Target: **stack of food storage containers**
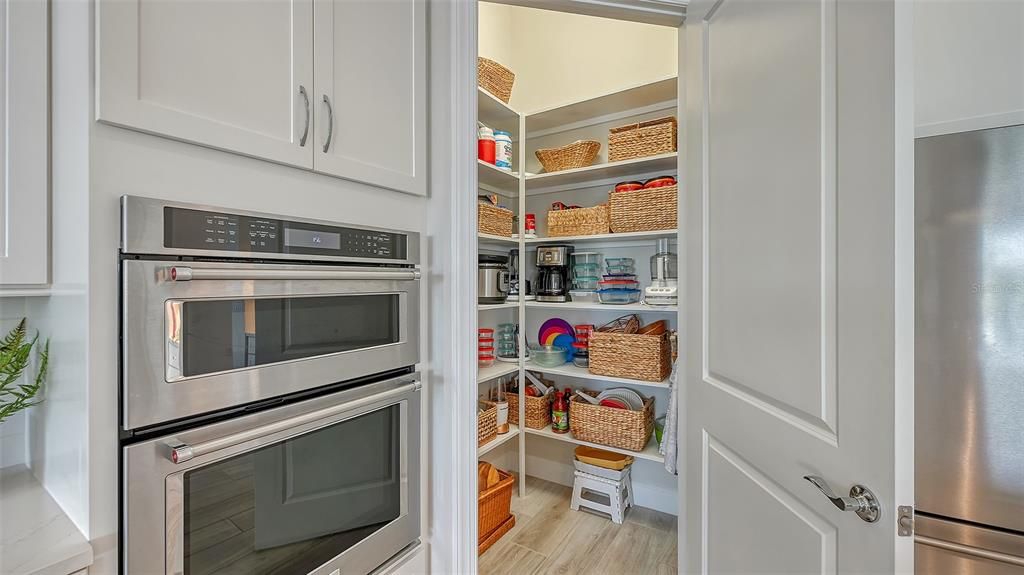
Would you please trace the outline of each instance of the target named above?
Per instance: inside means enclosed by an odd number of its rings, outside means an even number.
[[[573,265],[573,289],[569,292],[572,302],[584,302],[588,303],[598,301],[596,291],[599,286],[602,254],[595,252],[575,252],[571,254]]]
[[[606,273],[598,284],[597,296],[601,304],[627,304],[639,302],[641,291],[636,277],[633,258],[607,258],[605,262],[606,266]]]

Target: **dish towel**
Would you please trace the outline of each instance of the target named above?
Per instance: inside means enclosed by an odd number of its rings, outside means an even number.
[[[670,392],[668,408],[659,451],[664,458],[665,467],[667,471],[673,474],[677,474],[677,450],[678,402],[677,363],[672,370],[669,381]]]

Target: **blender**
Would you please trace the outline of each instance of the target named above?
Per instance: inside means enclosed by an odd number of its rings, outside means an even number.
[[[678,261],[677,254],[671,252],[668,238],[657,239],[656,253],[650,259],[651,277],[651,285],[645,289],[645,303],[652,306],[667,306],[678,305]]]

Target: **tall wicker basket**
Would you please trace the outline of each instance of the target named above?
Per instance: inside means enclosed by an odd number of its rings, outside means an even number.
[[[606,234],[610,232],[610,224],[608,207],[605,203],[600,205],[588,208],[582,208],[563,210],[551,210],[547,214],[548,237],[581,236],[585,235]]]
[[[493,402],[480,400],[481,407],[487,407],[477,413],[478,420],[477,424],[478,430],[478,447],[494,439],[497,435],[497,404]]]
[[[478,85],[499,99],[506,104],[509,103],[515,78],[515,74],[511,70],[492,60],[478,56]]]
[[[533,429],[542,429],[551,424],[551,412],[550,407],[553,400],[554,393],[550,393],[543,397],[525,396],[525,413],[526,427]],[[516,393],[510,393],[506,395],[509,406],[509,422],[515,425],[519,425],[519,395]]]
[[[639,452],[645,448],[654,427],[654,398],[645,398],[643,410],[638,411],[626,409],[621,409],[592,404],[582,400],[574,400],[570,402],[570,426],[574,439]]]
[[[609,131],[609,140],[608,161],[612,162],[673,152],[677,150],[677,121],[675,117],[670,116],[613,128]]]
[[[655,335],[615,333],[595,331],[589,337],[589,370],[592,374],[657,382],[663,381],[671,373],[671,334],[667,332]]]
[[[678,215],[677,205],[678,185],[609,193],[609,204],[610,226],[614,233],[650,231],[676,228]]]
[[[510,510],[511,499],[515,478],[510,473],[498,470],[500,481],[491,488],[479,493],[478,500],[478,555],[485,551],[513,527],[516,521]]]

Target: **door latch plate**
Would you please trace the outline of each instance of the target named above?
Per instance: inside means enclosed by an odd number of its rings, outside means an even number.
[[[913,535],[914,531],[914,506],[898,506],[897,523],[898,531],[898,535],[902,537],[909,537]]]

